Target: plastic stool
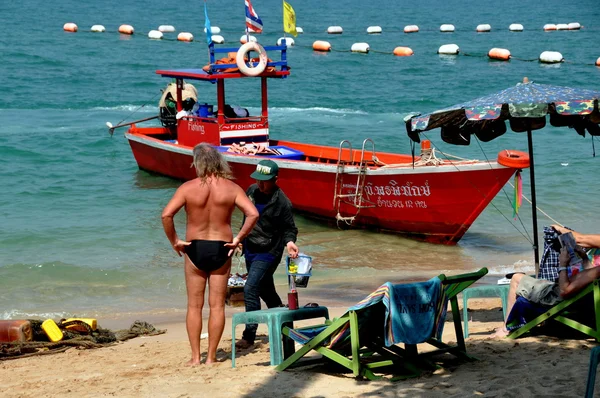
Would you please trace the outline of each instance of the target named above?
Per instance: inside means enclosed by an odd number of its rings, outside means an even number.
[[[587,384],[585,396],[587,398],[593,398],[597,368],[600,357],[600,347],[596,347],[591,350],[590,356],[590,360],[588,372]]]
[[[235,359],[236,325],[243,324],[262,323],[267,324],[270,350],[270,362],[272,366],[278,365],[283,361],[284,355],[286,358],[295,352],[293,340],[283,336],[282,331],[284,325],[293,328],[293,321],[323,317],[328,321],[329,315],[327,307],[319,306],[320,307],[300,308],[294,311],[284,307],[280,307],[263,310],[239,313],[234,314],[232,318],[232,348],[231,352],[232,364],[232,368],[235,367]]]
[[[468,315],[467,302],[469,298],[480,297],[500,297],[502,301],[503,317],[503,321],[506,317],[508,293],[510,284],[502,284],[500,285],[486,285],[471,287],[466,289],[462,292],[463,302],[464,337],[466,338],[469,336],[468,327]]]

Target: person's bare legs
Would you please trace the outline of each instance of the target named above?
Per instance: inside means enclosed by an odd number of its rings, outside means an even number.
[[[215,271],[211,272],[208,277],[209,289],[209,301],[210,311],[208,325],[208,348],[206,364],[211,364],[216,362],[216,352],[223,333],[225,322],[225,303],[227,288],[227,283],[229,278],[231,266],[231,259],[229,259],[224,266]]]
[[[512,276],[509,288],[507,300],[506,319],[504,319],[504,325],[495,331],[494,336],[501,337],[506,337],[509,333],[506,327],[506,323],[509,315],[511,311],[515,304],[517,297],[516,292],[519,284],[521,280],[525,274],[521,273],[517,273]]]
[[[202,328],[202,312],[207,278],[207,274],[203,271],[200,271],[189,259],[186,254],[185,259],[185,277],[188,301],[186,321],[186,326],[189,340],[192,352],[191,360],[186,364],[193,365],[200,365],[200,339]]]

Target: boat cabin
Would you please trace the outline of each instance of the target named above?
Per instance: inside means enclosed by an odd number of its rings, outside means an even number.
[[[176,80],[177,99],[176,108],[179,116],[184,109],[182,97],[185,82],[198,81],[216,84],[217,92],[217,104],[211,105],[207,104],[196,106],[196,112],[186,112],[177,120],[176,131],[177,144],[192,147],[201,142],[205,142],[226,149],[233,144],[259,144],[265,147],[269,146],[269,131],[267,79],[272,78],[285,78],[290,74],[286,57],[286,45],[264,47],[264,51],[280,52],[281,56],[280,61],[273,61],[269,59],[264,67],[264,71],[256,76],[249,76],[242,73],[234,61],[239,50],[235,48],[215,48],[212,43],[209,47],[210,53],[210,63],[202,69],[191,69],[159,70],[155,73],[168,78],[172,78]],[[231,112],[231,108],[226,102],[226,81],[230,79],[253,78],[261,78],[261,110],[259,115],[248,115],[241,116]],[[215,55],[220,53],[227,54],[227,58],[215,61]],[[254,58],[249,63],[253,64]],[[212,112],[215,107],[217,112]]]

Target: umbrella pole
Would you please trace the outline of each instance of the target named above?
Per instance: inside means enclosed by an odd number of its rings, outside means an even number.
[[[534,161],[533,146],[532,133],[531,128],[528,128],[527,133],[528,143],[528,147],[530,162],[530,169],[531,191],[533,234],[534,241],[533,245],[534,255],[535,268],[535,272],[536,278],[539,273],[539,261],[538,238],[537,213],[536,195],[535,186],[535,178]]]

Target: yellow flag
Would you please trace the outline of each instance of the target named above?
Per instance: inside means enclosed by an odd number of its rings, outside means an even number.
[[[296,27],[296,18],[294,10],[290,4],[283,0],[283,19],[284,31],[291,34],[296,37],[298,33],[297,34]]]

